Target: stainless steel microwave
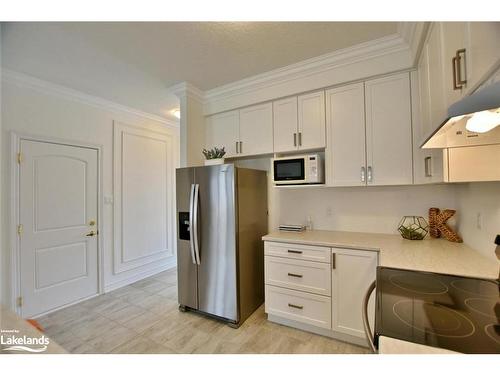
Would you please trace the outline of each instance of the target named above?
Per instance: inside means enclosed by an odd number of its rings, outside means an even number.
[[[320,154],[308,154],[306,155],[297,155],[286,157],[282,157],[273,159],[273,180],[275,185],[309,184],[324,184],[324,165],[323,160]]]

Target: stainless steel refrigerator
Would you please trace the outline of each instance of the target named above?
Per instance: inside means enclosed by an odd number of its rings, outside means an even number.
[[[267,177],[264,171],[236,167],[232,164],[211,166],[182,168],[176,170],[178,293],[178,299],[181,310],[195,310],[224,320],[237,327],[264,302],[264,261],[262,236],[267,232]]]

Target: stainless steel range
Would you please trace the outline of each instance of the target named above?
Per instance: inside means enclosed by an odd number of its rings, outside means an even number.
[[[375,326],[375,347],[381,335],[417,343],[464,353],[500,353],[500,304],[498,280],[488,280],[390,268],[378,267],[377,274],[376,317]]]

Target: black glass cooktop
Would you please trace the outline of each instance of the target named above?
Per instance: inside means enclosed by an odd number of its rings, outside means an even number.
[[[464,353],[500,353],[500,302],[498,281],[463,277],[382,267],[377,268],[377,287],[375,333],[375,345],[378,346],[378,337],[381,335],[417,343],[451,350]]]

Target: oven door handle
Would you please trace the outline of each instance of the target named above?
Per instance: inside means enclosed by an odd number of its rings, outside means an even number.
[[[370,297],[372,293],[376,287],[376,281],[373,281],[370,285],[365,294],[363,302],[362,316],[363,320],[363,325],[366,337],[370,348],[373,353],[377,353],[377,349],[375,348],[374,341],[374,336],[369,324],[368,315],[368,305]]]

